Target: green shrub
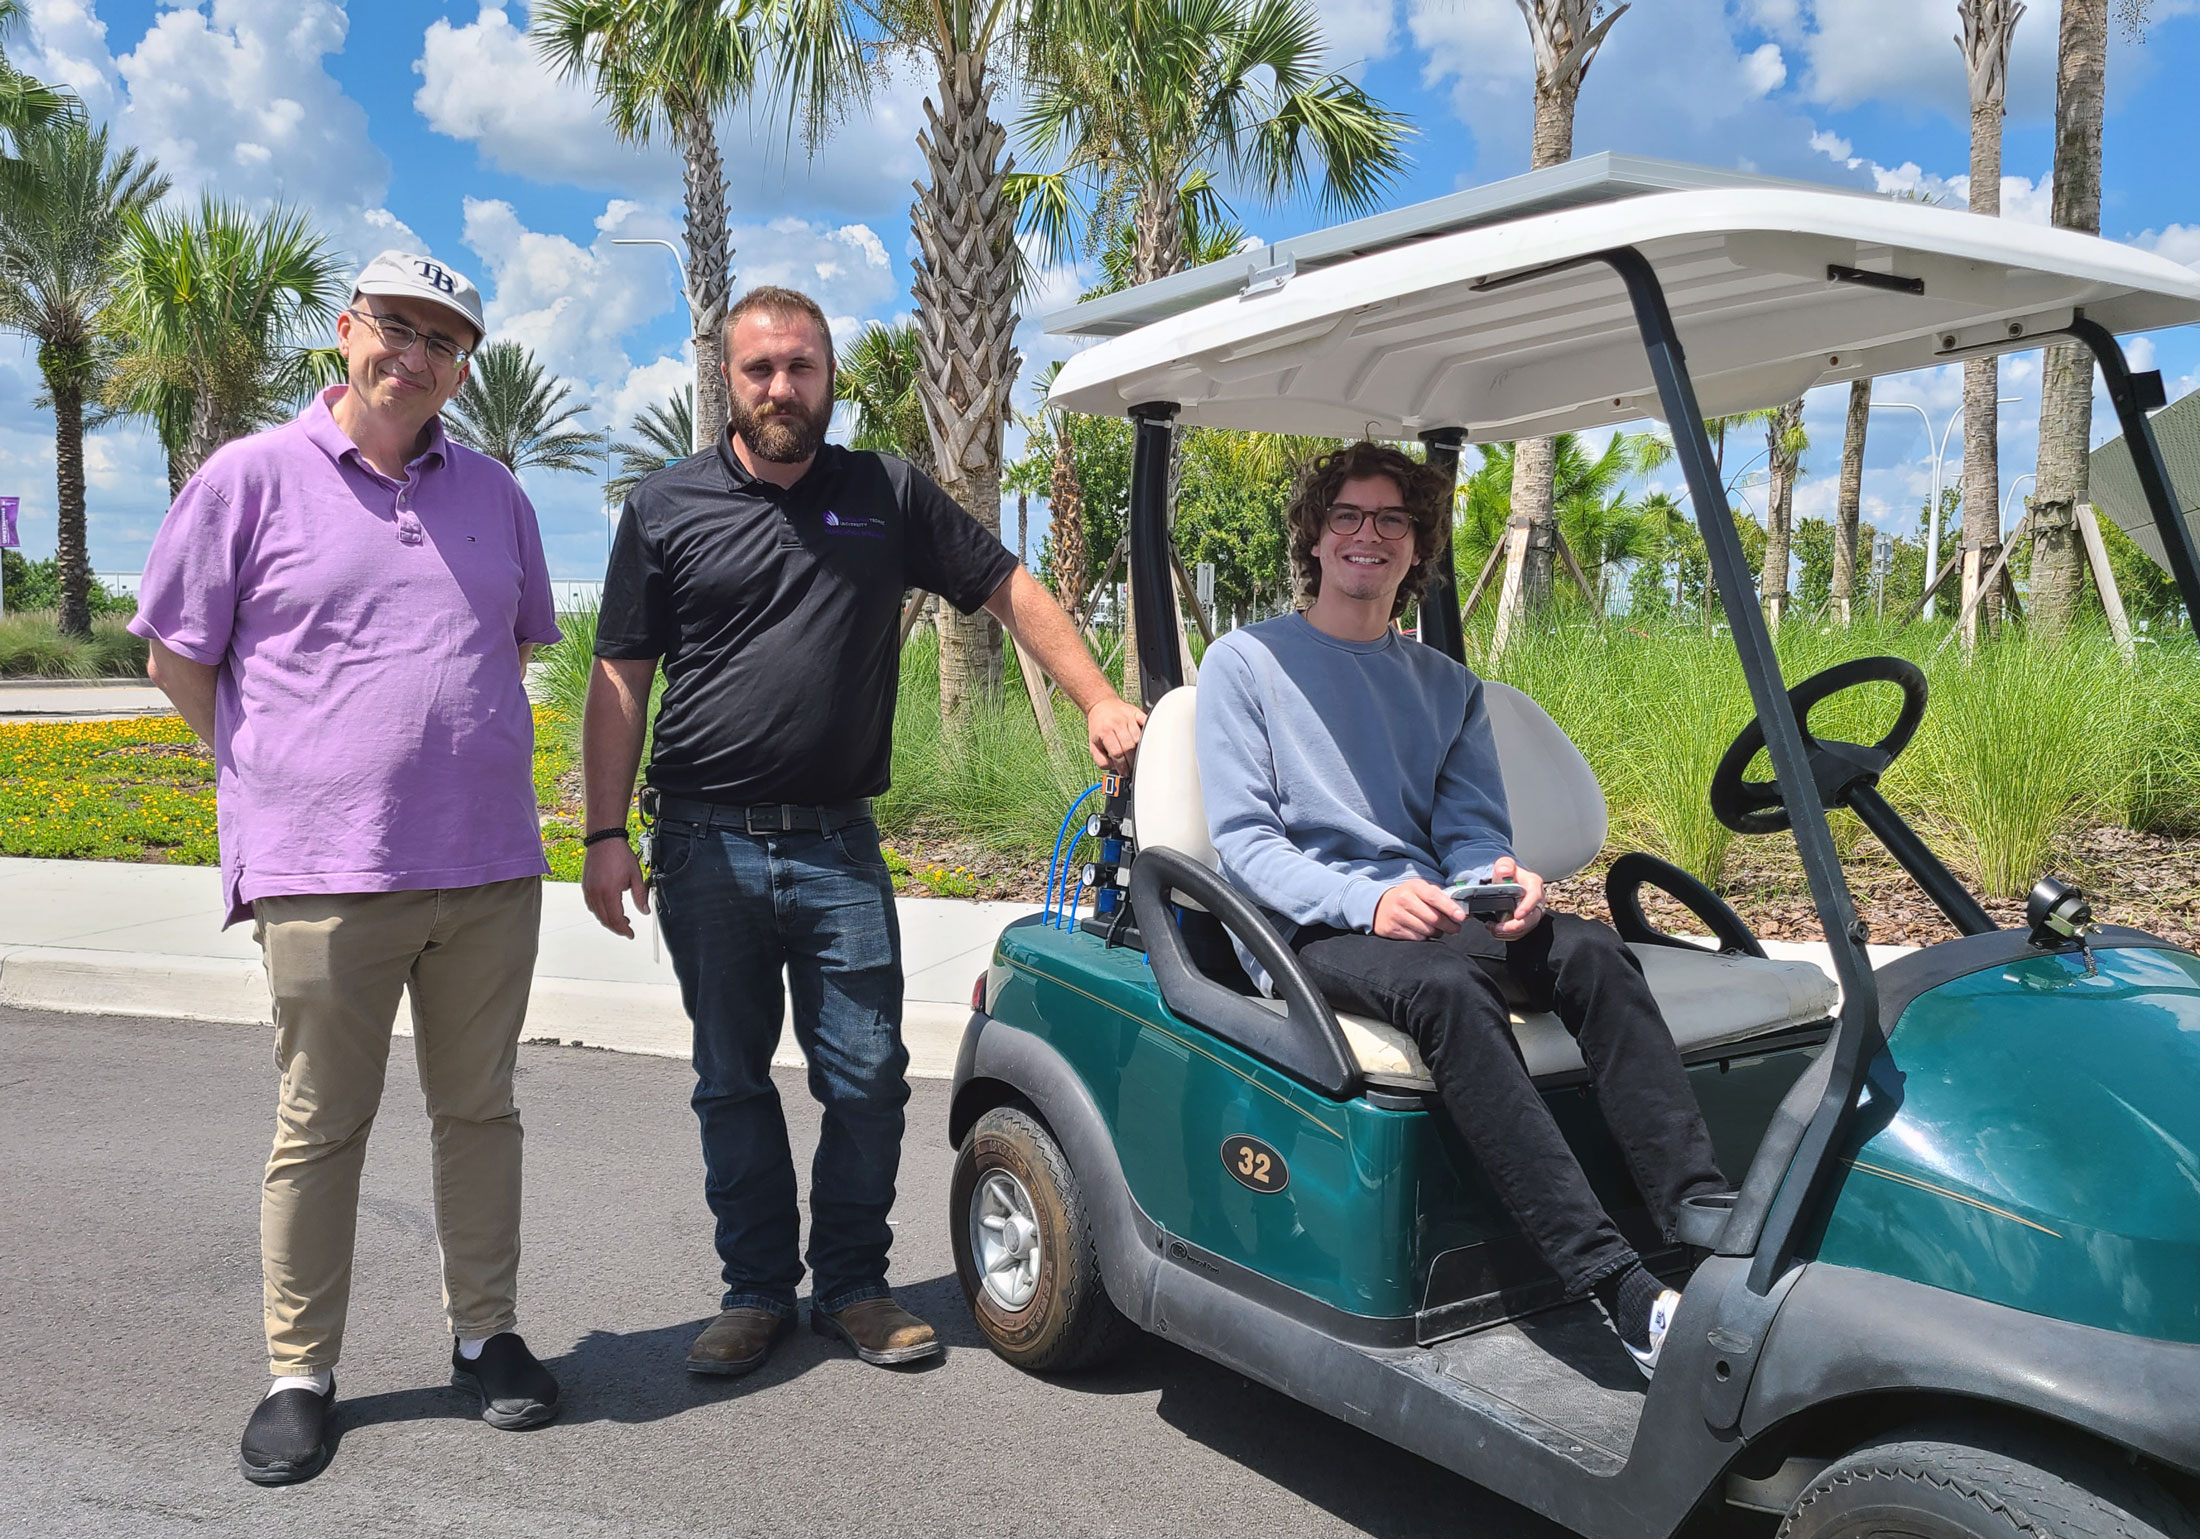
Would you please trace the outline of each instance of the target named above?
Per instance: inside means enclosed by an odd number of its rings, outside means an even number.
[[[124,630],[125,618],[107,614],[94,619],[90,640],[61,635],[53,611],[10,612],[0,619],[0,677],[74,679],[144,676],[148,644]]]
[[[59,609],[60,585],[57,560],[28,561],[13,549],[0,552],[0,600],[9,612]],[[93,616],[115,614],[126,619],[137,611],[135,598],[110,590],[95,580],[90,585],[88,599]]]

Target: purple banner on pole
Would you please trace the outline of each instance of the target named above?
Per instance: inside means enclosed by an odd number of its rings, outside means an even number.
[[[17,520],[19,499],[15,497],[0,497],[0,548],[12,549],[19,547]]]

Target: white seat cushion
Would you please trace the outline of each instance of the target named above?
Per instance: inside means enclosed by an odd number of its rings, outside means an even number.
[[[1680,1050],[1685,1053],[1737,1043],[1789,1027],[1819,1021],[1831,1014],[1837,998],[1835,984],[1813,963],[1726,957],[1669,947],[1632,945]],[[1380,1019],[1337,1012],[1337,1017],[1366,1077],[1379,1086],[1433,1090],[1435,1083],[1410,1036]],[[1578,1046],[1554,1014],[1513,1014],[1512,1023],[1529,1073],[1536,1078],[1585,1070]],[[1281,1013],[1281,1001],[1263,1001]]]

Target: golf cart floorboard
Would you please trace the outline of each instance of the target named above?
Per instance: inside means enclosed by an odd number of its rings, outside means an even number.
[[[1615,1475],[1627,1462],[1646,1397],[1647,1384],[1594,1304],[1584,1301],[1416,1350],[1402,1366],[1449,1397],[1475,1406],[1593,1473]]]

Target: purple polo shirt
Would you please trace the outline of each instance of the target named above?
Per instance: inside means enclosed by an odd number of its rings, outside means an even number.
[[[438,419],[400,484],[369,466],[329,411],[347,387],[333,386],[291,423],[224,445],[186,486],[155,536],[130,631],[219,671],[216,700],[217,818],[228,920],[244,920],[257,897],[464,887],[546,873],[532,778],[533,726],[517,646],[559,640],[539,532],[531,504],[501,463],[448,440]]]

